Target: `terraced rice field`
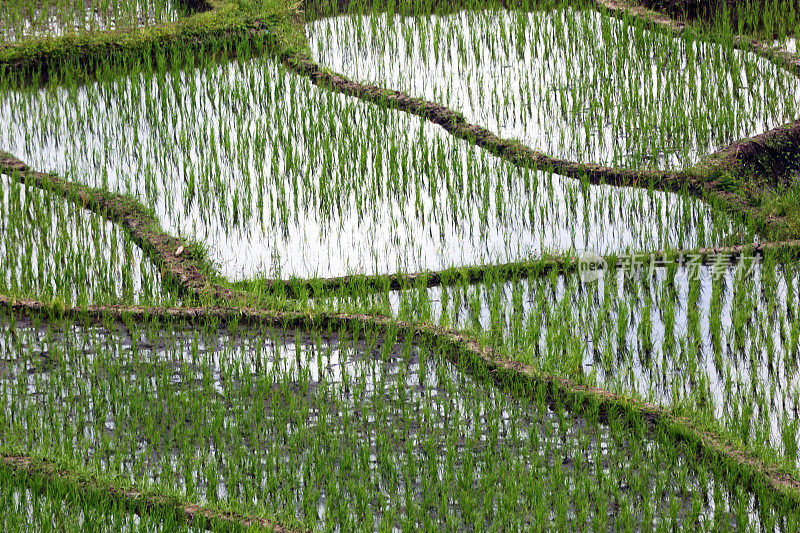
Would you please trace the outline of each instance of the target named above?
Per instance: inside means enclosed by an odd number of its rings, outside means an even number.
[[[635,530],[794,531],[800,527],[798,247],[800,235],[800,57],[793,48],[800,8],[794,1],[763,0],[757,9],[731,2],[678,10],[680,2],[623,6],[610,0],[516,3],[286,3],[280,0],[11,2],[0,5],[0,465],[0,524],[6,530],[143,530],[402,531]]]
[[[206,66],[181,74],[149,73],[49,91],[9,91],[3,103],[2,145],[35,168],[72,175],[81,182],[131,196],[154,209],[165,230],[204,244],[221,272],[235,281],[257,277],[320,277],[434,270],[462,265],[504,263],[540,257],[545,252],[587,248],[605,253],[661,247],[690,248],[720,243],[739,226],[722,213],[715,213],[699,201],[661,192],[600,186],[583,189],[580,183],[547,171],[519,168],[462,141],[420,118],[321,90],[268,57]]]
[[[0,35],[4,41],[20,41],[26,38],[68,35],[78,35],[85,32],[104,30],[123,30],[175,21],[187,7],[171,0],[140,1],[122,0],[58,0],[43,2],[36,0],[14,0],[4,3],[0,8]]]
[[[463,113],[469,122],[480,124],[502,136],[516,138],[528,146],[565,159],[622,167],[684,168],[733,141],[765,131],[789,121],[798,113],[798,78],[760,57],[714,43],[684,41],[657,31],[639,28],[592,10],[566,9],[520,13],[505,11],[461,11],[455,14],[417,18],[379,15],[327,17],[308,26],[313,57],[322,64],[362,82],[373,82],[444,104]]]

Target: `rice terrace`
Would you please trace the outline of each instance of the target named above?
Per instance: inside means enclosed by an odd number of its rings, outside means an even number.
[[[0,13],[0,528],[4,531],[256,530],[271,531],[798,531],[800,524],[800,1],[788,0],[1,0]]]

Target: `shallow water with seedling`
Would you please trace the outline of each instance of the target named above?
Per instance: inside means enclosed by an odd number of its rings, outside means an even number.
[[[800,12],[794,2],[760,0],[759,9],[735,5],[676,8],[607,0],[518,3],[304,2],[237,0],[13,2],[0,5],[0,505],[4,530],[520,531],[699,530],[796,531],[799,523],[798,400],[800,197],[800,58],[794,48]]]

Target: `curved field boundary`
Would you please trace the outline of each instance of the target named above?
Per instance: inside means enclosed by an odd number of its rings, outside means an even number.
[[[272,324],[278,327],[296,327],[300,329],[355,327],[409,335],[419,341],[431,344],[442,351],[458,367],[491,379],[502,388],[531,393],[533,388],[545,387],[550,403],[564,403],[571,412],[597,417],[601,422],[620,417],[631,427],[641,427],[643,420],[645,429],[654,433],[657,427],[666,429],[668,434],[687,444],[712,461],[720,461],[751,486],[769,487],[788,505],[800,505],[800,482],[781,464],[767,462],[756,454],[699,427],[690,419],[676,416],[664,408],[583,384],[558,376],[540,373],[532,367],[512,360],[493,348],[483,346],[478,340],[456,331],[427,324],[418,324],[375,315],[322,312],[298,312],[238,307],[202,307],[152,308],[133,306],[90,306],[83,308],[67,308],[59,304],[45,304],[31,299],[14,299],[0,295],[0,306],[11,312],[62,319],[101,321],[111,319],[121,321],[158,319],[169,321],[199,322],[211,319],[221,322]],[[178,281],[185,291],[201,296],[212,296],[225,301],[241,295],[212,282],[187,254],[176,255],[173,251],[182,241],[165,234],[157,228],[157,221],[133,200],[71,183],[51,175],[32,171],[22,162],[5,153],[0,160],[0,170],[28,183],[76,201],[120,224],[142,243],[143,248],[159,259],[166,275]],[[716,254],[742,253],[760,245],[744,245],[714,250]],[[794,247],[798,242],[767,244],[766,248]],[[704,255],[711,257],[711,249]]]
[[[427,288],[464,282],[471,284],[494,278],[523,278],[545,275],[555,270],[561,273],[576,272],[580,260],[573,256],[549,256],[535,260],[492,265],[483,265],[405,274],[401,273],[365,276],[357,275],[316,279],[291,279],[287,280],[269,279],[240,282],[229,288],[209,280],[208,272],[211,268],[193,253],[186,242],[164,232],[154,214],[137,201],[129,197],[71,182],[52,174],[35,171],[12,155],[0,152],[0,172],[7,174],[21,183],[36,187],[69,200],[118,224],[129,233],[133,241],[145,251],[166,276],[186,292],[224,302],[244,297],[254,288],[283,291],[288,297],[298,297],[302,292],[339,291],[354,287],[376,290],[398,290],[423,284]],[[796,254],[800,249],[800,239],[772,242],[686,250],[667,250],[632,254],[646,261],[666,262],[691,255],[695,260],[705,264],[723,261],[732,262],[742,254],[761,254],[768,252]],[[606,261],[613,264],[624,256],[608,255]]]
[[[308,58],[307,43],[290,38],[288,28],[299,29],[297,3],[284,8],[262,5],[244,6],[240,0],[180,0],[186,3],[206,10],[173,23],[125,32],[95,32],[85,35],[50,38],[27,39],[19,43],[0,45],[0,71],[22,73],[33,70],[39,77],[69,65],[91,63],[93,59],[109,55],[117,56],[129,51],[143,51],[152,56],[161,45],[176,45],[195,49],[207,46],[219,48],[239,37],[249,35],[259,48],[264,44],[291,69],[312,79],[315,84],[368,101],[415,114],[443,127],[447,131],[517,165],[551,171],[595,184],[602,183],[618,186],[649,187],[670,192],[687,192],[708,201],[719,201],[721,206],[758,219],[759,210],[749,205],[746,196],[730,186],[731,177],[767,166],[774,172],[785,172],[786,162],[791,159],[793,167],[800,167],[800,157],[797,153],[772,160],[777,151],[769,146],[784,148],[797,139],[800,122],[773,130],[771,137],[777,144],[769,145],[744,139],[691,168],[680,171],[634,170],[567,161],[535,151],[514,140],[500,138],[485,128],[467,123],[461,114],[444,106],[373,85],[357,83],[323,68]],[[592,6],[619,17],[640,20],[652,27],[680,36],[693,28],[639,5],[622,4],[620,0],[589,0],[577,2],[579,7]],[[751,38],[738,36],[733,44],[739,48],[759,54],[800,75],[800,57]],[[347,12],[346,1],[325,3],[325,8]],[[319,15],[315,1],[309,0],[306,7],[311,16]],[[765,226],[775,226],[779,221],[766,219]],[[514,2],[500,1],[492,3],[506,7]],[[756,158],[759,164],[752,168],[747,163]],[[466,3],[460,0],[453,7]]]
[[[93,476],[62,468],[51,462],[26,456],[14,455],[1,455],[0,466],[26,479],[36,479],[50,486],[66,486],[73,492],[80,494],[88,492],[94,494],[105,500],[109,500],[137,514],[157,512],[166,512],[185,523],[208,530],[228,529],[241,530],[257,529],[277,533],[298,533],[305,530],[289,528],[261,517],[245,515],[230,511],[201,506],[191,503],[180,501],[176,497],[163,495],[153,492],[144,492],[131,487],[125,487],[105,481]]]
[[[331,71],[302,55],[282,57],[284,65],[291,70],[310,79],[315,85],[378,105],[416,115],[440,126],[455,137],[469,142],[518,166],[545,171],[551,171],[564,176],[587,181],[592,184],[603,184],[657,189],[672,192],[688,192],[701,195],[707,191],[704,183],[692,176],[685,176],[677,172],[653,170],[636,170],[606,167],[590,163],[578,163],[552,157],[532,149],[515,140],[504,139],[483,127],[469,123],[461,113],[440,104],[411,96],[403,92],[353,81],[342,75]]]
[[[697,425],[692,419],[678,416],[660,406],[579,383],[563,377],[542,373],[528,365],[508,359],[500,352],[456,331],[423,323],[413,323],[375,315],[332,313],[309,313],[226,307],[149,308],[134,306],[91,306],[84,308],[57,308],[29,299],[16,300],[0,295],[0,306],[15,314],[85,322],[162,320],[166,322],[180,321],[189,324],[199,324],[209,320],[224,323],[271,325],[278,328],[321,329],[353,328],[358,329],[370,328],[386,335],[409,338],[427,344],[440,351],[451,363],[481,379],[489,379],[498,386],[515,394],[531,397],[543,389],[550,405],[562,405],[571,413],[602,422],[620,421],[628,427],[655,435],[661,430],[709,461],[722,463],[733,478],[750,486],[770,489],[782,504],[788,507],[800,505],[800,483],[786,467],[778,463],[769,463],[757,454]]]
[[[202,262],[196,258],[190,250],[190,246],[182,240],[167,234],[160,227],[159,222],[154,213],[132,198],[116,194],[71,182],[54,175],[35,171],[11,154],[0,152],[0,172],[8,175],[20,183],[36,187],[74,202],[84,208],[97,213],[120,226],[129,233],[132,239],[152,260],[156,260],[156,265],[183,290],[203,296],[210,296],[221,299],[229,299],[234,297],[233,291],[209,282],[207,275],[203,273]]]
[[[777,162],[772,160],[773,151],[761,143],[760,139],[779,140],[784,145],[790,146],[794,139],[800,136],[800,122],[772,130],[756,138],[742,140],[712,155],[695,167],[680,171],[640,170],[606,167],[590,163],[579,163],[556,158],[531,149],[518,141],[501,138],[484,127],[467,122],[462,114],[442,105],[375,85],[359,83],[325,69],[315,62],[301,55],[283,57],[283,64],[291,70],[309,78],[315,85],[371,103],[416,115],[440,126],[453,136],[475,145],[519,167],[552,172],[595,185],[644,188],[691,195],[759,222],[769,230],[780,225],[781,219],[763,219],[759,210],[750,204],[738,185],[731,188],[729,176],[745,173],[745,164],[751,161],[758,161],[784,176],[786,168],[781,164],[789,160],[800,159],[800,154],[791,153]]]
[[[800,119],[758,135],[736,142],[710,155],[696,167],[719,179],[724,179],[725,170],[737,173],[739,178],[751,181],[756,185],[760,184],[779,189],[791,186],[796,179],[793,173],[800,169]]]
[[[210,9],[170,24],[128,32],[103,32],[80,36],[34,39],[28,42],[0,47],[0,70],[20,74],[32,70],[42,77],[69,64],[91,64],[93,59],[110,53],[117,56],[127,51],[149,51],[146,55],[153,55],[159,46],[167,44],[197,49],[206,46],[216,49],[246,34],[258,47],[274,53],[290,69],[311,79],[313,83],[360,99],[417,115],[442,127],[448,132],[516,165],[553,172],[592,183],[657,189],[670,192],[686,192],[758,220],[759,210],[750,206],[745,195],[730,186],[727,174],[741,174],[738,163],[747,163],[740,157],[721,157],[729,153],[742,154],[735,144],[718,157],[712,156],[698,166],[680,171],[634,170],[567,161],[535,151],[515,140],[501,138],[485,128],[468,123],[460,113],[439,104],[373,85],[357,83],[325,69],[309,59],[307,45],[289,37],[287,28],[302,31],[297,12],[290,9],[271,13],[267,7],[244,9],[235,0],[207,0]],[[612,0],[593,0],[588,5],[600,7],[617,16],[641,19],[652,26],[676,33],[689,27],[643,8],[629,8]],[[774,50],[771,46],[748,39],[742,39],[741,46],[774,59],[792,55]],[[749,143],[752,152],[775,170],[783,167],[779,164],[771,164],[772,151],[759,149],[759,144]],[[765,226],[775,226],[780,221],[766,220]],[[776,128],[775,136],[780,137],[785,128]],[[205,4],[206,0],[183,0]]]
[[[679,37],[691,31],[694,37],[702,39],[706,37],[693,31],[693,25],[674,19],[670,15],[653,10],[638,2],[629,0],[591,0],[596,8],[618,18],[625,19],[636,19],[653,27],[659,28]],[[800,56],[749,36],[738,35],[733,38],[733,44],[736,48],[746,52],[751,52],[771,61],[778,66],[800,77]]]
[[[245,292],[257,290],[279,291],[290,298],[300,297],[303,293],[312,295],[316,293],[344,291],[354,288],[376,291],[387,290],[394,291],[412,288],[448,286],[462,283],[473,284],[491,280],[524,279],[545,276],[554,271],[560,274],[576,273],[579,269],[581,259],[574,255],[550,255],[527,261],[448,268],[444,270],[372,275],[352,275],[311,280],[300,278],[284,280],[267,278],[235,282],[234,287]],[[660,266],[670,262],[680,263],[691,260],[692,264],[734,264],[742,255],[759,255],[773,254],[781,260],[785,257],[800,258],[800,240],[792,240],[679,250],[667,250],[626,254],[611,254],[602,257],[608,265],[620,264],[634,256],[645,268],[652,262]]]
[[[270,2],[259,0],[177,0],[194,9],[196,13],[169,23],[126,30],[95,31],[74,35],[32,37],[9,43],[0,43],[0,73],[11,76],[23,84],[40,84],[67,71],[82,78],[95,75],[99,67],[111,65],[127,68],[138,63],[143,66],[175,61],[181,66],[192,63],[179,54],[169,55],[177,51],[205,55],[214,54],[228,56],[241,52],[240,46],[246,43],[250,48],[249,53],[262,53],[270,48],[265,37],[276,39],[282,50],[298,52],[308,47],[299,23],[300,17],[297,4],[290,0]]]
[[[371,290],[399,290],[416,286],[434,287],[465,282],[471,284],[494,278],[504,279],[533,277],[546,275],[555,270],[560,273],[576,272],[580,259],[570,255],[550,255],[540,259],[494,265],[481,265],[405,274],[401,273],[378,275],[356,275],[316,279],[263,279],[234,283],[233,289],[211,281],[208,273],[212,268],[193,252],[187,242],[163,232],[156,216],[139,202],[129,197],[67,181],[55,175],[34,170],[12,155],[0,151],[0,171],[23,184],[36,187],[69,200],[120,225],[161,270],[162,274],[177,284],[182,291],[223,302],[246,298],[253,289],[280,290],[289,298],[326,291],[341,291],[356,287]],[[660,262],[677,261],[686,255],[703,264],[735,261],[741,254],[788,253],[793,255],[800,252],[800,240],[782,241],[685,250],[668,250],[631,254],[642,260]],[[616,263],[625,256],[609,255],[603,258],[610,264]]]
[[[676,5],[670,9],[659,11],[654,0],[403,0],[391,3],[386,0],[304,0],[303,9],[308,20],[315,20],[343,15],[357,15],[376,11],[411,17],[430,14],[443,15],[464,10],[498,9],[532,11],[546,11],[561,5],[573,6],[577,9],[589,8],[599,10],[624,21],[636,19],[649,25],[651,29],[664,30],[679,37],[690,31],[694,38],[709,41],[712,37],[707,33],[693,31],[698,28],[691,21],[687,23],[677,18],[684,16],[684,9]],[[773,62],[780,67],[800,76],[800,55],[789,52],[766,42],[748,36],[738,35],[733,38],[733,45],[741,50],[755,53]],[[683,0],[676,0],[675,4],[690,3]],[[699,2],[699,4],[714,4],[710,2]],[[693,8],[699,7],[695,0]],[[698,19],[690,15],[690,19]],[[720,0],[716,3],[725,3]]]
[[[550,401],[563,404],[571,411],[606,421],[621,417],[630,426],[652,432],[662,427],[673,437],[686,443],[705,457],[722,463],[749,485],[769,488],[788,506],[800,505],[800,483],[783,464],[766,462],[762,457],[703,428],[691,419],[678,416],[663,408],[557,376],[541,373],[532,367],[508,359],[505,355],[455,331],[426,324],[417,324],[374,315],[331,313],[306,313],[237,307],[153,308],[113,306],[80,308],[47,305],[31,300],[15,300],[0,296],[0,303],[14,313],[44,314],[57,317],[97,320],[112,318],[119,320],[154,318],[193,321],[212,319],[235,322],[269,323],[285,327],[356,327],[404,333],[438,348],[460,367],[491,379],[500,386],[522,393],[545,388]],[[452,130],[468,140],[514,162],[540,168],[560,167],[562,173],[594,182],[692,192],[726,199],[713,182],[709,183],[704,176],[688,176],[684,173],[640,172],[572,163],[553,159],[522,146],[514,141],[505,141],[483,128],[467,124],[462,116],[442,106],[376,87],[358,84],[325,71],[315,63],[285,52],[281,59],[291,68],[311,78],[315,82],[384,106],[389,98],[393,104]],[[20,161],[4,154],[0,159],[0,170],[28,183],[77,201],[122,225],[151,256],[161,261],[164,272],[190,294],[231,300],[237,293],[212,282],[194,259],[177,252],[183,245],[181,240],[164,234],[158,227],[156,218],[138,203],[31,170]]]
[[[800,119],[755,136],[740,140],[711,154],[698,164],[685,172],[706,175],[712,182],[726,172],[752,179],[756,176],[768,177],[770,186],[786,186],[791,172],[800,168]],[[645,6],[634,2],[618,0],[592,0],[597,9],[623,21],[636,20],[644,23],[651,29],[661,31],[679,38],[689,34],[695,39],[710,40],[708,36],[698,33],[692,25],[673,19],[669,15],[651,10]],[[800,55],[783,50],[770,43],[742,35],[736,35],[731,43],[735,48],[764,58],[795,76],[800,78]]]
[[[177,43],[193,44],[220,37],[236,29],[238,25],[230,0],[177,0],[197,12],[169,23],[123,30],[96,31],[58,36],[40,36],[24,38],[17,41],[0,43],[0,72],[33,69],[44,71],[60,67],[60,63],[76,60],[84,61],[105,56]]]
[[[786,185],[791,171],[800,169],[800,120],[780,126],[763,134],[737,141],[708,156],[697,165],[678,171],[667,171],[647,169],[635,170],[569,161],[550,156],[529,148],[518,141],[500,137],[484,127],[467,122],[462,114],[443,105],[375,85],[356,82],[321,66],[309,58],[307,53],[292,53],[280,57],[287,68],[307,77],[316,85],[372,103],[413,114],[440,126],[455,137],[471,143],[518,166],[552,172],[594,184],[606,184],[619,187],[651,188],[668,192],[687,193],[754,219],[768,230],[780,228],[782,219],[774,217],[764,217],[759,209],[749,204],[749,196],[770,187],[779,188]],[[698,39],[711,39],[694,31],[692,27],[638,5],[630,5],[617,0],[591,0],[590,5],[594,8],[626,21],[639,20],[651,29],[664,31],[677,37],[689,34]],[[749,37],[737,36],[733,43],[736,48],[765,58],[800,77],[800,56],[779,50],[773,46]],[[308,8],[311,17],[348,13],[347,1],[326,3],[323,9]],[[769,179],[762,184],[764,175]]]

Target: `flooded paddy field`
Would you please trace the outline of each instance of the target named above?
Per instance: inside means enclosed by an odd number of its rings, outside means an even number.
[[[800,334],[797,260],[800,185],[795,175],[800,63],[791,34],[777,20],[747,21],[765,37],[764,46],[731,27],[704,26],[612,2],[525,6],[340,5],[334,16],[317,17],[316,6],[246,0],[158,2],[13,0],[0,5],[0,504],[4,530],[230,530],[255,526],[278,531],[585,531],[630,530],[797,531],[800,521],[797,360]],[[580,262],[586,256],[604,268],[588,277]],[[721,258],[716,262],[692,262],[700,248]]]
[[[198,502],[224,502],[244,511],[265,511],[270,515],[315,524],[315,529],[428,528],[455,530],[483,529],[482,524],[519,529],[535,524],[578,525],[597,530],[620,527],[669,528],[699,521],[709,527],[741,527],[780,519],[755,499],[728,489],[713,470],[699,469],[675,444],[574,416],[546,403],[543,389],[522,400],[452,365],[434,351],[401,339],[351,332],[216,328],[212,325],[193,330],[154,324],[135,329],[25,323],[6,317],[0,347],[0,392],[7,402],[0,413],[4,440],[18,442],[35,453],[64,458],[143,485],[175,490]]]
[[[597,11],[565,8],[551,11],[462,10],[454,14],[406,17],[381,14],[329,16],[309,24],[310,47],[317,62],[360,81],[375,83],[446,105],[463,113],[467,120],[555,157],[618,167],[643,168],[685,168],[735,140],[761,133],[795,118],[800,102],[799,79],[765,59],[718,44],[678,38],[612,18]]]
[[[3,91],[0,144],[36,170],[57,172],[75,181],[129,195],[154,208],[164,230],[203,244],[222,273],[233,280],[261,277],[303,278],[434,270],[455,266],[527,260],[546,253],[588,248],[603,253],[656,248],[712,246],[747,228],[696,200],[675,194],[643,189],[590,186],[549,172],[519,168],[453,137],[420,118],[324,91],[266,58],[181,71],[116,77],[87,85]]]
[[[0,470],[0,503],[4,512],[0,515],[0,525],[9,533],[21,533],[31,531],[60,531],[74,533],[89,531],[120,531],[124,532],[145,531],[201,531],[174,520],[158,518],[147,515],[142,516],[108,502],[102,498],[88,498],[86,494],[49,492],[34,481],[31,486],[26,484],[9,472]]]
[[[57,299],[65,304],[84,305],[91,303],[151,303],[162,300],[163,290],[160,273],[136,244],[132,242],[124,231],[102,217],[89,212],[62,198],[23,184],[7,175],[0,175],[0,260],[4,268],[0,272],[0,290],[3,294],[42,298],[47,301]]]
[[[90,31],[127,30],[174,21],[191,11],[181,0],[59,0],[43,2],[38,0],[8,0],[0,4],[0,43],[14,43],[34,37],[56,37],[66,35],[77,35]]]
[[[471,332],[501,347],[515,358],[548,373],[575,378],[610,391],[636,396],[646,401],[697,412],[742,441],[770,448],[773,453],[797,464],[799,398],[797,362],[800,348],[800,322],[797,316],[798,267],[758,257],[745,257],[733,264],[705,265],[687,260],[687,265],[664,267],[641,258],[639,262],[620,260],[596,280],[586,283],[577,272],[513,280],[496,279],[474,284],[463,283],[429,288],[422,287],[395,292],[363,293],[339,303],[399,316],[403,319],[435,323]]]

